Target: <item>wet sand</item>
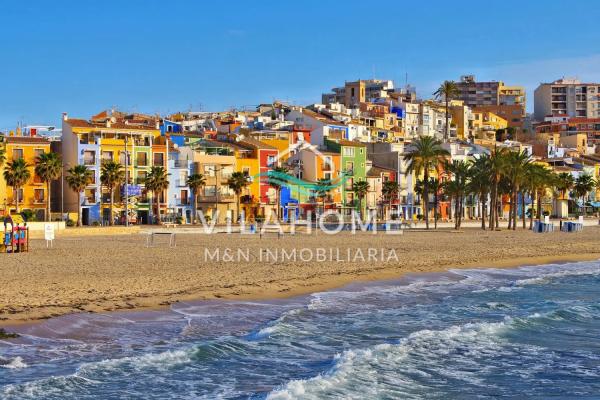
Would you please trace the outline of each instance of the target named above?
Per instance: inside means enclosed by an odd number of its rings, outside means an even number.
[[[226,234],[204,235],[178,232],[176,248],[168,248],[168,237],[158,237],[154,247],[146,248],[146,235],[135,232],[131,234],[108,235],[69,233],[57,237],[53,248],[47,249],[43,240],[33,238],[29,254],[0,254],[0,325],[29,322],[75,312],[101,312],[130,309],[163,307],[178,301],[222,298],[231,299],[264,299],[290,296],[329,289],[358,281],[397,278],[407,273],[438,272],[453,268],[499,268],[559,262],[600,259],[600,228],[595,226],[578,233],[535,234],[529,231],[482,231],[478,229],[427,231],[413,230],[401,235],[359,233],[355,235],[345,232],[334,235],[298,233],[281,237],[271,233],[261,239],[255,235]],[[369,260],[369,248],[376,249]],[[230,262],[226,254],[233,255]]]

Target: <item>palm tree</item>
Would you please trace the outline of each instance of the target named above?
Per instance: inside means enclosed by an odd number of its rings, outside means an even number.
[[[61,176],[62,168],[62,161],[60,155],[57,153],[42,153],[36,158],[34,171],[37,176],[46,183],[47,199],[45,220],[50,222],[51,212],[51,191],[50,189],[51,181],[57,179]]]
[[[398,197],[398,192],[399,194],[400,188],[398,182],[388,180],[383,183],[382,188],[382,193],[384,200],[387,200],[389,209],[390,219],[392,214],[392,203],[394,199]]]
[[[573,188],[575,181],[573,177],[570,173],[566,172],[558,173],[555,180],[555,188],[559,191],[561,199],[563,199],[567,196],[569,191]]]
[[[424,214],[426,225],[426,229],[429,229],[429,213],[428,209],[429,181],[430,172],[436,169],[439,163],[443,161],[449,154],[446,150],[442,148],[440,141],[432,137],[426,136],[420,136],[417,140],[412,143],[414,150],[403,157],[408,163],[407,172],[413,172],[418,176],[422,171],[424,176],[423,183],[423,194],[425,206]]]
[[[585,203],[588,193],[592,191],[595,185],[593,178],[589,174],[585,173],[578,176],[574,183],[573,190],[574,194],[582,200],[583,214],[586,215]]]
[[[506,160],[506,155],[507,151],[505,148],[499,149],[495,147],[490,156],[489,161],[489,171],[491,179],[490,202],[490,208],[489,229],[492,230],[499,227],[499,214],[498,210],[499,206],[498,198],[499,196],[499,186],[501,179],[505,174]]]
[[[443,99],[445,103],[445,128],[444,141],[447,141],[449,137],[449,104],[452,99],[457,97],[460,93],[457,85],[454,81],[450,81],[446,80],[440,86],[434,93],[434,96],[439,100]]]
[[[456,230],[460,229],[462,220],[464,198],[468,189],[469,169],[470,165],[464,161],[453,160],[455,161],[445,163],[445,170],[452,174],[452,180],[447,182],[445,186],[447,191],[447,194],[455,198],[455,228]]]
[[[535,197],[535,201],[537,209],[537,218],[540,222],[542,215],[542,200],[547,191],[554,183],[554,175],[551,170],[540,164],[530,164],[526,171],[527,173],[524,181],[526,185]],[[533,210],[532,208],[530,219],[530,229],[532,228],[533,222]]]
[[[486,228],[485,221],[487,198],[490,191],[491,180],[490,171],[490,156],[484,153],[483,155],[472,161],[471,162],[469,170],[469,186],[468,191],[476,195],[478,198],[480,204],[481,226],[484,231]]]
[[[285,166],[276,166],[268,171],[268,184],[276,190],[276,213],[278,220],[281,216],[281,210],[280,203],[281,189],[283,185],[285,177],[288,172],[288,168]]]
[[[193,203],[193,209],[192,213],[193,223],[197,223],[197,201],[198,193],[201,188],[205,186],[206,180],[202,174],[194,173],[196,174],[189,175],[186,182],[187,186],[189,187],[192,193]]]
[[[29,169],[30,165],[29,166],[23,158],[19,158],[8,162],[4,171],[3,175],[7,185],[12,187],[15,194],[16,213],[19,213],[19,206],[20,196],[19,192],[21,187],[30,179],[31,173]]]
[[[510,199],[509,220],[508,229],[516,230],[517,216],[517,206],[519,194],[525,178],[525,174],[527,167],[531,161],[529,154],[525,151],[517,152],[513,151],[506,154],[506,172],[510,188]],[[523,213],[524,211],[524,203],[523,205]]]
[[[321,178],[316,182],[316,186],[315,191],[318,199],[321,199],[323,212],[325,211],[325,202],[329,193],[331,189],[331,179]]]
[[[156,210],[156,218],[157,224],[161,224],[160,207],[160,193],[163,193],[167,189],[169,185],[168,176],[171,175],[166,172],[163,166],[152,166],[145,180],[146,189],[151,191],[155,202]]]
[[[89,169],[84,165],[77,165],[67,170],[66,181],[68,185],[72,190],[78,194],[78,215],[77,226],[82,226],[82,219],[81,194],[85,189],[88,184],[92,182],[93,176],[93,171]]]
[[[102,162],[101,169],[100,180],[102,184],[106,186],[109,191],[110,195],[110,216],[109,225],[114,225],[114,215],[113,211],[114,207],[114,194],[115,188],[124,183],[125,179],[125,172],[122,165],[120,163],[110,160],[105,160]]]
[[[352,188],[353,191],[357,196],[359,200],[359,211],[362,218],[363,215],[363,200],[369,190],[370,186],[368,182],[364,180],[360,180],[362,181],[357,181],[353,183]]]
[[[439,213],[439,204],[440,192],[443,186],[442,182],[437,178],[431,177],[429,180],[429,188],[433,194],[434,208],[434,229],[437,229],[437,225]]]
[[[237,218],[240,219],[240,195],[245,187],[249,185],[250,183],[247,176],[243,173],[238,171],[239,172],[233,172],[229,178],[226,183],[230,188],[236,195],[236,208]]]

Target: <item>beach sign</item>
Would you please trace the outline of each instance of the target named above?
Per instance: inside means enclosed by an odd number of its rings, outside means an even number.
[[[44,235],[46,242],[46,244],[47,248],[52,246],[55,235],[54,228],[54,224],[48,223],[47,222],[44,226]]]
[[[549,224],[550,222],[550,217],[546,215],[545,217],[544,215],[544,222],[545,224]]]

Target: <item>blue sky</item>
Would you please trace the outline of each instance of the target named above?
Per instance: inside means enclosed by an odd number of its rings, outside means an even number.
[[[214,110],[251,105],[278,99],[304,104],[319,101],[322,92],[347,80],[374,77],[392,79],[404,85],[405,73],[421,97],[428,97],[441,81],[472,73],[480,80],[502,80],[509,84],[523,84],[529,89],[528,108],[532,110],[534,89],[540,81],[550,81],[564,76],[577,76],[586,81],[600,81],[600,1],[512,1],[430,1],[424,2],[376,1],[226,1],[214,2],[174,0],[168,1],[21,1],[3,0],[0,4],[0,129],[13,128],[19,120],[32,124],[59,124],[61,112],[66,111],[72,116],[85,117],[112,106],[131,111],[164,113],[192,109]]]

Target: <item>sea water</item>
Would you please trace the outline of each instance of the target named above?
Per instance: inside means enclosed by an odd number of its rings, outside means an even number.
[[[210,301],[174,304],[168,311],[81,314],[55,318],[36,325],[14,327],[21,335],[20,339],[0,341],[0,399],[85,399],[98,398],[165,399],[248,399],[383,399],[582,398],[600,398],[600,261],[504,269],[453,270],[442,274],[409,276],[400,280],[361,284],[287,300],[267,301]]]

